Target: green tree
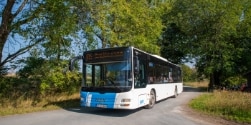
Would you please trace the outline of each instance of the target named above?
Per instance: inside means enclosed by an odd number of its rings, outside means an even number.
[[[191,54],[196,58],[196,65],[198,72],[205,75],[210,78],[210,85],[211,89],[215,85],[220,85],[229,77],[235,75],[240,72],[232,68],[240,64],[244,66],[244,62],[239,64],[235,63],[243,54],[243,46],[239,46],[240,43],[245,43],[242,41],[235,41],[234,43],[232,38],[240,38],[236,35],[240,32],[237,30],[242,22],[242,18],[247,19],[243,14],[244,10],[248,10],[247,4],[250,1],[226,0],[196,0],[198,1],[189,0],[185,1],[181,0],[174,1],[173,7],[171,12],[167,14],[166,18],[170,18],[168,25],[172,23],[176,24],[179,29],[185,34],[188,44],[182,44],[176,47],[180,50],[189,48],[189,51],[186,51],[184,55]]]
[[[168,26],[163,29],[163,30],[161,39],[160,39],[158,44],[161,46],[161,50],[160,51],[161,55],[170,61],[177,64],[180,64],[186,61],[189,54],[189,42],[185,33],[174,23],[168,24],[171,22],[165,21],[165,18],[167,16],[164,16],[163,15],[165,23],[164,21],[163,23]]]
[[[236,47],[237,48],[234,48],[239,50],[239,52],[238,56],[233,56],[235,57],[235,61],[234,61],[236,65],[235,66],[236,71],[238,71],[238,73],[245,73],[249,71],[250,71],[251,65],[251,56],[248,55],[251,53],[251,32],[251,1],[245,0],[246,1],[242,1],[243,7],[242,16],[241,16],[239,25],[237,27],[237,33],[236,35],[229,38],[229,40],[234,43],[235,43]]]
[[[145,0],[126,0],[96,1],[89,0],[85,1],[82,1],[76,5],[78,11],[80,11],[78,15],[80,19],[84,33],[89,41],[92,45],[96,46],[96,49],[99,44],[101,48],[119,46],[127,46],[132,45],[136,47],[141,48],[150,52],[155,53],[159,53],[159,48],[157,45],[157,40],[160,35],[163,26],[161,22],[161,10],[166,3],[159,3],[153,4]]]
[[[70,44],[68,42],[66,45],[66,39],[69,34],[74,30],[74,24],[76,24],[75,15],[71,13],[72,11],[70,2],[65,0],[46,0],[42,1],[38,0],[34,0],[30,1],[26,0],[22,1],[16,0],[5,0],[0,3],[4,6],[0,10],[1,15],[0,20],[1,18],[0,31],[0,68],[4,65],[14,59],[18,56],[26,52],[36,45],[49,42],[53,42],[58,44],[51,44],[47,46],[45,45],[47,49],[52,50],[52,48],[57,48],[54,46],[65,46]],[[8,56],[5,58],[3,58],[3,50],[6,44],[9,44],[11,48],[16,48],[15,45],[16,44],[21,44],[21,48],[12,53],[6,54]],[[15,43],[14,45],[13,41],[17,43]],[[61,51],[57,51],[58,53]]]
[[[43,32],[42,36],[47,36],[42,44],[42,45],[44,49],[43,52],[46,57],[54,58],[58,62],[64,57],[66,57],[70,55],[71,42],[73,41],[72,38],[77,31],[76,14],[72,12],[72,3],[68,2],[65,0],[59,0],[55,1],[54,0],[50,1],[47,1],[50,6],[46,7],[47,12],[46,12],[40,15],[45,18],[46,22],[43,23],[45,23],[42,32]]]
[[[189,67],[190,66],[185,65],[181,65],[182,67],[183,77],[183,81],[186,82],[196,81],[196,77],[197,79],[196,74],[196,70]]]

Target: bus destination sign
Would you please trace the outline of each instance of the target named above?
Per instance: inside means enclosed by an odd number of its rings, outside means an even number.
[[[107,61],[116,61],[123,60],[124,58],[124,50],[111,50],[107,51],[97,51],[89,52],[85,54],[85,62],[88,63],[100,62]]]

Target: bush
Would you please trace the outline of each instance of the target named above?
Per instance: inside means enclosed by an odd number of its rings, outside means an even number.
[[[27,99],[32,100],[35,102],[39,102],[42,98],[48,96],[52,96],[62,94],[71,94],[79,91],[80,86],[81,82],[81,77],[80,73],[74,72],[63,72],[64,67],[66,67],[68,63],[67,61],[63,61],[59,63],[55,64],[54,62],[50,62],[45,60],[41,58],[29,58],[25,61],[22,61],[26,64],[17,74],[17,76],[13,77],[1,77],[0,82],[0,99],[2,103],[5,100],[13,100],[13,102],[22,98],[23,100]]]
[[[225,89],[232,90],[240,90],[240,88],[242,84],[247,82],[246,79],[241,76],[233,76],[228,78],[223,82],[223,86],[227,88]]]
[[[79,73],[75,72],[69,72],[63,73],[62,70],[64,69],[60,68],[57,68],[53,70],[49,72],[48,72],[47,76],[46,76],[41,79],[41,83],[40,88],[42,94],[45,95],[49,94],[64,93],[68,93],[70,94],[80,90],[79,89],[81,84],[81,77]]]

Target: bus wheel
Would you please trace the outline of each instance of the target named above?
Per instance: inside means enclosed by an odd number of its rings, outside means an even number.
[[[149,109],[153,107],[156,101],[156,100],[155,96],[156,98],[155,93],[153,90],[151,90],[150,95],[149,104],[144,107],[148,109]]]

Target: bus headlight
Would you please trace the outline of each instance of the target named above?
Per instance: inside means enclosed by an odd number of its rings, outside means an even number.
[[[121,102],[131,102],[131,99],[122,99]]]

